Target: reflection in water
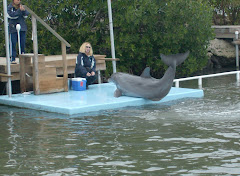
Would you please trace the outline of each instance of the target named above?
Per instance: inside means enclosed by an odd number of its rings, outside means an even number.
[[[16,160],[14,158],[14,154],[16,154],[17,145],[17,141],[16,138],[19,137],[17,133],[16,135],[14,132],[14,121],[13,116],[11,110],[9,114],[10,118],[9,119],[9,123],[7,123],[8,130],[10,135],[9,134],[8,140],[11,145],[12,143],[12,149],[6,152],[6,153],[8,156],[8,160],[5,167],[15,167],[17,164]]]
[[[239,150],[240,142],[240,123],[239,119],[240,109],[240,90],[233,75],[211,79],[203,79],[204,99],[187,99],[169,103],[125,108],[74,116],[69,116],[4,106],[0,106],[0,175],[62,175],[201,175],[240,175],[240,154]],[[189,81],[180,84],[179,86],[196,88],[198,84],[194,81]]]

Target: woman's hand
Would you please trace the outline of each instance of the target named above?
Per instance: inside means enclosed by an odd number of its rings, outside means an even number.
[[[91,74],[93,77],[95,74],[95,72],[92,71]]]
[[[89,77],[91,76],[94,76],[95,74],[96,73],[92,71],[91,73],[89,72],[85,75]]]
[[[90,77],[91,75],[91,73],[87,72],[86,76]]]
[[[20,9],[21,11],[25,11],[25,7],[24,9],[23,5],[20,4]]]

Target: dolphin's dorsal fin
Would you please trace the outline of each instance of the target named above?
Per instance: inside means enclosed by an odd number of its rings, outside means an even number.
[[[140,76],[144,78],[151,78],[150,71],[150,67],[146,67]]]

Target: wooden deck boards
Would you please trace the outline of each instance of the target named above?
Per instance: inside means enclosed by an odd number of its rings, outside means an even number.
[[[57,74],[57,75],[61,75],[63,74],[63,70],[62,55],[52,55],[50,56],[45,56],[45,65],[51,66],[56,68]],[[74,73],[75,69],[76,60],[77,54],[67,54],[68,73],[69,74],[70,74]],[[11,64],[11,67],[12,81],[19,80],[20,80],[20,76],[19,71],[20,71],[19,58],[16,58],[16,60],[17,64]],[[96,58],[97,65],[96,63],[96,70],[106,70],[106,66],[105,59],[106,55],[97,55],[97,54],[93,56]],[[0,73],[7,73],[7,69],[6,58],[4,57],[0,57]],[[4,77],[0,77],[0,82],[6,82],[8,78]],[[106,60],[111,60],[108,58],[106,58]]]
[[[235,31],[239,31],[240,33],[240,25],[222,25],[220,26],[216,25],[211,27],[215,30],[216,38],[222,38],[235,39]]]

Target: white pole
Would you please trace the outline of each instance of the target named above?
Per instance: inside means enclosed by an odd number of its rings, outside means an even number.
[[[202,77],[200,76],[198,80],[198,86],[200,90],[202,87]]]
[[[17,23],[16,28],[18,36],[18,42],[19,52],[19,56],[21,54],[21,50],[20,41],[20,32],[21,26],[22,25],[18,24]]]
[[[236,67],[239,68],[239,45],[236,44]],[[239,36],[239,32],[237,31],[235,31],[235,36],[237,41],[239,39],[238,34]]]
[[[178,88],[179,88],[179,81],[176,81],[175,83],[175,87]]]
[[[11,38],[11,34],[9,34],[9,38],[10,48],[10,58],[12,58],[12,45]]]
[[[5,35],[5,39],[6,55],[7,70],[7,74],[9,75],[7,83],[7,93],[10,98],[12,95],[12,90],[11,79],[10,74],[11,76],[10,59],[9,42],[9,35],[8,26],[7,9],[7,0],[3,0],[4,16],[4,21]]]
[[[236,75],[237,82],[239,82],[240,80],[240,72],[237,72]]]
[[[111,0],[108,0],[108,7],[109,23],[110,33],[111,45],[111,49],[112,57],[113,59],[117,58],[115,56],[115,50],[114,41],[113,26],[112,17],[112,13]],[[114,61],[116,60],[112,61],[113,69],[113,73],[116,73],[116,61]]]

